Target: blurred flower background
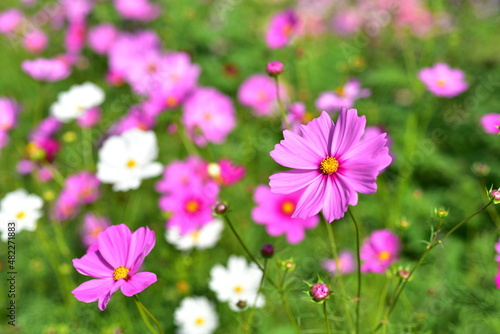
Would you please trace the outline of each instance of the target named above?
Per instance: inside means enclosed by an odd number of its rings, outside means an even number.
[[[432,242],[488,202],[487,189],[499,187],[500,125],[500,1],[496,0],[329,0],[193,0],[1,0],[0,7],[0,265],[0,333],[145,333],[147,329],[133,301],[116,289],[125,280],[127,296],[141,290],[140,300],[158,320],[165,333],[326,333],[322,306],[312,303],[309,286],[321,280],[324,302],[333,333],[353,333],[356,304],[357,266],[355,229],[346,211],[348,202],[360,225],[363,292],[361,300],[362,332],[371,332],[382,322],[387,333],[500,333],[500,283],[498,263],[500,216],[493,204],[433,250],[409,281],[389,319],[386,313],[391,294]],[[355,174],[371,186],[361,192],[338,181],[339,200],[328,219],[333,229],[337,253],[332,253],[325,222],[317,213],[324,205],[301,199],[303,188],[285,194],[274,192],[268,177],[286,173],[304,154],[281,166],[270,156],[289,140],[323,143],[327,139],[303,126],[330,118],[336,123],[342,108],[357,108],[359,137],[340,125],[341,134],[384,151],[384,160],[369,174]],[[106,277],[117,284],[106,288],[107,304],[103,312],[93,300],[105,300],[102,290],[79,301],[70,293],[87,280],[73,267],[72,259],[100,258],[111,224],[130,231],[146,231],[155,248],[145,240],[142,252],[127,242],[141,268],[111,264]],[[329,166],[313,171],[326,179],[345,170],[334,157],[324,157]],[[14,265],[8,251],[9,221],[16,221]],[[133,274],[149,273],[148,287],[133,287]],[[15,297],[11,297],[8,273],[16,271]],[[225,218],[229,220],[253,257],[249,258]],[[12,299],[16,306],[15,327],[8,323]],[[356,151],[361,162],[374,165],[375,154],[364,157]],[[297,208],[308,215],[295,218]],[[442,207],[445,215],[434,212]]]

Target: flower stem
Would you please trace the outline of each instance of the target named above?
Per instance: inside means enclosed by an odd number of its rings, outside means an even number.
[[[253,305],[248,318],[246,329],[246,331],[251,332],[251,328],[253,317],[256,307],[257,301],[262,289],[264,280],[265,278],[268,260],[267,257],[264,261],[264,265],[263,268],[264,268],[262,277],[260,281],[259,288],[255,297]]]
[[[290,125],[286,117],[286,113],[281,100],[279,88],[279,81],[278,76],[275,76],[274,79],[275,79],[276,93],[277,100],[282,117],[283,121],[284,122],[287,129],[290,130]]]
[[[379,323],[374,332],[378,330],[383,324],[387,322],[388,317],[389,317],[398,301],[399,298],[407,283],[411,277],[420,266],[423,262],[431,250],[436,246],[441,243],[446,239],[455,231],[472,218],[486,209],[490,205],[493,203],[493,199],[469,216],[460,222],[456,225],[448,232],[443,236],[437,240],[435,236],[427,247],[425,251],[417,262],[410,271],[408,277],[405,279],[401,279],[400,283],[397,286],[393,295],[394,297],[390,299],[385,313],[384,320]],[[438,230],[436,234],[437,237]]]
[[[327,334],[331,334],[330,323],[329,318],[328,320],[327,312],[326,301],[324,301],[323,304],[323,308],[325,321]]]
[[[361,269],[360,246],[360,236],[358,224],[356,219],[350,207],[348,211],[354,224],[356,232],[356,243],[357,265],[357,282],[358,280],[357,289],[357,294],[356,317],[356,333],[359,333],[360,323],[360,314],[361,292],[361,288],[362,284],[361,277]]]
[[[295,319],[288,303],[285,295],[285,291],[282,289],[280,289],[280,292],[283,305],[286,311],[288,317],[290,321],[296,332],[300,334],[301,332],[300,328],[297,323]]]
[[[158,328],[160,334],[164,334],[164,333],[158,321],[139,299],[138,295],[137,294],[133,296],[139,311],[143,320],[145,324],[148,328],[153,334],[158,334],[158,332],[154,329],[149,320],[147,317],[148,316],[150,317]]]

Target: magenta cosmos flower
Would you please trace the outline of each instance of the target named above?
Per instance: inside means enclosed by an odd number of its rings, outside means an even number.
[[[451,98],[467,90],[468,85],[464,77],[464,72],[458,69],[453,69],[444,63],[438,63],[434,65],[434,67],[421,69],[417,77],[426,85],[428,90],[433,94],[437,96]]]
[[[366,122],[365,116],[358,116],[355,109],[342,109],[336,125],[331,119],[327,112],[322,112],[321,116],[304,125],[300,126],[301,136],[288,130],[283,131],[284,138],[269,155],[278,163],[293,170],[274,174],[270,178],[271,192],[289,194],[299,190],[304,190],[295,208],[292,218],[307,218],[315,215],[322,209],[328,223],[343,217],[349,205],[356,205],[358,201],[357,192],[368,194],[374,193],[377,188],[375,181],[379,172],[388,166],[392,160],[388,152],[386,133],[374,137],[362,140]]]
[[[292,9],[287,9],[274,15],[271,20],[268,28],[266,32],[265,37],[266,43],[269,48],[274,49],[281,48],[286,46],[290,43],[291,39],[295,36],[299,28],[300,23],[299,18],[296,14]]]
[[[83,275],[97,278],[83,283],[71,292],[80,301],[88,303],[98,301],[98,306],[101,311],[105,309],[113,293],[120,289],[124,295],[129,297],[141,292],[150,285],[157,281],[156,274],[149,272],[138,272],[145,258],[155,245],[155,233],[146,227],[142,227],[132,233],[126,225],[122,224],[109,227],[98,235],[98,250],[86,254],[80,259],[74,259],[73,264],[76,270]]]
[[[238,91],[238,100],[243,105],[252,108],[256,116],[260,116],[269,115],[278,110],[276,85],[273,79],[266,75],[262,74],[257,74],[249,77],[242,83]],[[288,99],[288,92],[282,84],[279,87],[280,99],[285,103]]]
[[[485,132],[491,134],[496,134],[500,133],[500,114],[495,113],[491,113],[489,114],[485,114],[485,115],[481,117],[481,125],[482,125]]]
[[[379,230],[373,232],[364,242],[361,249],[360,257],[363,262],[360,270],[365,273],[365,272],[384,273],[389,267],[393,263],[398,260],[398,256],[401,248],[399,238],[394,233],[389,230]]]
[[[319,221],[318,216],[313,216],[305,219],[295,218],[291,218],[293,213],[301,195],[301,191],[288,194],[278,194],[272,193],[270,189],[264,185],[260,185],[255,189],[254,200],[258,205],[252,211],[252,219],[259,224],[266,225],[266,230],[269,235],[274,236],[285,234],[289,244],[296,244],[302,241],[305,236],[305,230],[316,227]]]

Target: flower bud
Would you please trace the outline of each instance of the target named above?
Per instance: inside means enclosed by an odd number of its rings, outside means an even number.
[[[288,271],[293,271],[295,268],[295,263],[293,261],[289,260],[287,261],[285,261],[283,265],[283,268]]]
[[[398,276],[401,278],[405,280],[409,278],[410,274],[410,272],[408,270],[404,269],[399,269],[398,272]]]
[[[263,246],[262,245],[261,251],[261,255],[265,258],[270,258],[273,256],[274,252],[274,248],[272,245],[268,244],[267,244]]]
[[[218,214],[222,214],[226,213],[227,209],[227,205],[223,203],[219,203],[215,206],[214,211]]]
[[[490,169],[488,165],[483,163],[477,162],[472,165],[472,169],[475,174],[479,176],[486,176],[490,173]]]
[[[500,190],[496,189],[490,189],[489,196],[490,200],[493,200],[494,205],[495,204],[499,204],[500,202]]]
[[[317,283],[313,285],[312,284],[310,291],[310,296],[316,301],[320,301],[324,300],[329,297],[330,291],[330,290],[326,284],[322,283]]]
[[[272,61],[268,63],[267,62],[266,70],[268,74],[268,75],[273,76],[273,77],[278,75],[283,72],[284,68],[284,64],[278,61]]]
[[[450,211],[448,211],[441,207],[441,208],[438,209],[437,207],[435,210],[435,214],[437,218],[444,218],[448,216],[449,212]]]
[[[247,302],[242,300],[239,300],[236,305],[238,308],[243,310],[244,309],[247,307]]]

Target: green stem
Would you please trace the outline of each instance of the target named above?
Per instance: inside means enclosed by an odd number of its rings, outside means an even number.
[[[282,117],[283,121],[285,124],[287,129],[290,130],[290,125],[286,117],[286,113],[281,100],[279,88],[279,81],[278,76],[275,76],[274,79],[275,79],[276,93],[277,100]]]
[[[328,318],[327,313],[326,301],[324,301],[323,304],[324,317],[325,321],[327,334],[331,334],[330,322]]]
[[[264,268],[262,277],[260,281],[259,288],[255,297],[252,309],[251,310],[248,319],[246,330],[251,333],[251,327],[254,313],[256,309],[256,306],[258,298],[262,290],[263,284],[265,278],[268,260],[267,257],[264,261]]]
[[[410,271],[408,277],[405,279],[401,279],[400,284],[396,287],[394,296],[393,300],[390,300],[384,317],[385,321],[381,321],[374,331],[376,331],[385,323],[392,312],[399,299],[399,298],[407,283],[414,273],[418,269],[432,249],[439,244],[440,244],[446,239],[455,231],[472,218],[484,210],[493,203],[493,199],[488,202],[488,203],[460,222],[456,225],[448,232],[442,237],[437,240],[433,239],[432,243],[429,244],[417,263],[413,267]]]
[[[139,299],[138,295],[137,294],[133,296],[136,304],[143,320],[145,324],[148,328],[153,334],[158,334],[158,332],[154,329],[149,320],[147,317],[148,316],[151,318],[158,328],[160,334],[164,334],[164,333],[158,321],[152,314],[142,303]]]
[[[297,323],[294,317],[286,298],[285,293],[282,289],[280,292],[283,305],[286,311],[288,317],[290,321],[296,332],[300,334],[301,332],[300,328]]]
[[[89,171],[93,171],[95,167],[94,166],[93,154],[92,141],[92,135],[91,128],[87,127],[83,128],[82,129],[82,141],[85,143],[81,146],[85,146],[82,151],[83,151],[84,158],[85,164],[87,168]]]
[[[360,236],[358,224],[350,207],[348,211],[354,224],[356,233],[356,242],[357,264],[357,294],[356,317],[356,333],[359,333],[360,323],[360,314],[361,292],[361,287],[362,283],[361,278],[361,269],[360,246]]]

